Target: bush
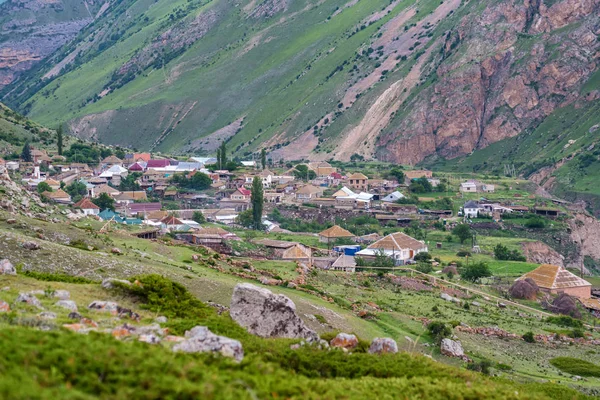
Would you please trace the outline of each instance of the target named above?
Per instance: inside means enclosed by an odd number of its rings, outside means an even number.
[[[438,321],[431,321],[427,327],[428,330],[431,335],[437,342],[441,342],[442,339],[449,337],[452,333],[452,329],[446,324],[442,322]]]
[[[492,364],[490,361],[486,360],[481,360],[483,361],[470,363],[467,365],[467,369],[473,371],[480,372],[486,375],[489,375]]]
[[[536,229],[540,229],[545,227],[546,223],[544,219],[542,217],[538,216],[534,216],[530,218],[524,223],[527,228]]]
[[[482,278],[493,276],[487,264],[482,262],[478,263],[474,263],[469,265],[462,269],[460,273],[462,278],[468,281],[472,282],[476,282]]]
[[[526,332],[522,337],[523,338],[525,342],[530,343],[534,343],[536,342],[535,339],[533,332],[529,331],[530,332]]]
[[[471,255],[472,254],[468,251],[464,250],[459,250],[456,255],[459,257],[470,257]]]
[[[566,316],[553,316],[546,318],[546,322],[554,324],[565,327],[579,328],[583,328],[583,322],[574,318],[564,315]]]
[[[497,260],[501,260],[520,261],[525,262],[526,258],[516,250],[511,251],[505,246],[501,244],[497,244],[494,249],[494,255]]]
[[[562,371],[573,375],[584,376],[589,376],[600,377],[600,366],[587,361],[575,358],[569,357],[558,357],[550,360],[550,364]]]
[[[427,274],[431,273],[433,270],[433,268],[431,264],[426,262],[419,262],[415,268],[418,271]]]
[[[427,252],[421,252],[414,256],[414,260],[417,261],[428,261],[432,259],[432,256]]]
[[[569,332],[569,336],[572,338],[581,338],[585,337],[585,333],[582,329],[578,328],[574,328],[570,334]]]
[[[132,281],[138,280],[140,284],[124,285],[117,282],[114,284],[121,290],[135,297],[145,305],[141,307],[160,314],[173,318],[192,319],[205,318],[213,313],[212,309],[190,294],[186,288],[180,284],[171,281],[157,274],[133,277]]]
[[[57,273],[48,273],[32,271],[20,271],[20,274],[34,279],[42,281],[55,282],[62,282],[76,284],[89,284],[96,283],[98,282],[82,277],[77,277],[65,274]]]

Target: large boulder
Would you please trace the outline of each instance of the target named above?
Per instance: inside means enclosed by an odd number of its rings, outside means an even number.
[[[101,286],[106,289],[112,289],[116,287],[115,283],[119,283],[128,286],[132,285],[130,281],[112,278],[107,278],[102,281]]]
[[[75,302],[71,300],[60,300],[54,304],[57,306],[66,309],[72,312],[77,312],[78,308]]]
[[[397,353],[398,352],[398,348],[397,344],[395,340],[390,338],[375,338],[371,344],[369,348],[368,352],[372,354]]]
[[[236,284],[233,294],[230,309],[230,315],[236,322],[253,334],[261,337],[294,338],[302,338],[310,340],[318,340],[319,338],[316,332],[308,328],[296,313],[295,304],[286,296],[273,293],[269,290],[247,283]]]
[[[29,250],[36,250],[40,249],[40,245],[36,242],[32,241],[26,241],[28,242],[24,242],[22,245],[23,248]]]
[[[356,336],[352,334],[340,333],[330,341],[330,346],[333,347],[346,349],[351,350],[358,346],[359,342]]]
[[[539,292],[539,288],[535,281],[530,278],[525,278],[527,279],[517,281],[510,287],[509,292],[512,298],[522,299],[535,300]]]
[[[113,302],[96,300],[89,304],[88,308],[91,309],[106,312],[108,312],[114,315],[118,315],[118,309],[120,308],[117,303]]]
[[[43,308],[38,298],[35,296],[29,293],[20,293],[16,300],[16,303],[25,303],[38,308]]]
[[[210,331],[207,327],[201,326],[197,326],[185,333],[186,340],[180,342],[173,346],[173,351],[177,351],[189,353],[207,352],[218,353],[224,356],[233,358],[238,361],[242,361],[244,355],[243,348],[240,342],[226,337],[216,335]]]
[[[17,273],[16,269],[11,262],[7,259],[4,259],[0,260],[0,275],[16,275]]]
[[[465,355],[462,345],[459,341],[455,341],[447,338],[443,338],[441,342],[440,349],[442,354],[450,357],[454,357],[463,358]]]

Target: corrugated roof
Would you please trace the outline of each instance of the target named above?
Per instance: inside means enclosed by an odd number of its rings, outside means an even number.
[[[338,258],[332,265],[333,268],[341,268],[356,267],[356,262],[355,257],[343,254],[338,257]]]
[[[586,286],[591,286],[591,284],[583,279],[578,277],[564,268],[555,265],[543,264],[534,270],[517,279],[520,280],[528,278],[533,279],[539,287],[547,289],[561,289]]]
[[[584,299],[586,298],[578,298],[578,299],[582,304],[585,308],[591,309],[596,311],[600,311],[600,299],[594,298]]]
[[[311,254],[308,254],[308,250],[306,250],[300,247],[300,245],[296,244],[296,245],[284,251],[282,255],[282,258],[287,259],[300,259],[309,258]]]
[[[337,225],[335,225],[319,233],[319,237],[320,236],[331,238],[353,237],[356,236],[347,230]]]
[[[425,244],[401,232],[397,232],[386,236],[367,247],[370,249],[379,249],[401,251],[399,250],[406,249],[419,250],[425,248]]]
[[[359,173],[354,173],[347,178],[349,179],[353,179],[355,180],[357,179],[364,180],[369,178],[363,174],[358,172]]]

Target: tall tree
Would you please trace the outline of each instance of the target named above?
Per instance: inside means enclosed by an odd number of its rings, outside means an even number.
[[[253,228],[256,230],[260,230],[262,227],[262,216],[264,201],[264,196],[263,189],[262,180],[259,176],[255,176],[252,183],[251,194],[252,211],[253,221]]]
[[[31,162],[32,160],[31,148],[28,140],[26,142],[23,147],[23,149],[21,155],[21,159],[25,162]]]
[[[224,140],[220,146],[220,150],[219,152],[220,158],[220,162],[218,159],[219,164],[219,168],[221,169],[225,167],[227,163],[227,150],[225,141]]]
[[[58,155],[62,155],[63,153],[63,131],[62,124],[58,126],[57,133],[57,141]]]
[[[263,148],[261,151],[261,159],[262,169],[265,169],[267,164],[266,157],[266,150]]]
[[[217,149],[216,156],[217,162],[216,160],[216,165],[218,169],[221,169],[222,160],[221,159],[221,147],[218,147]]]

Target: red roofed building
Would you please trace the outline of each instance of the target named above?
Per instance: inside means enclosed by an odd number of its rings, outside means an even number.
[[[78,202],[72,207],[81,209],[84,213],[86,215],[98,215],[100,212],[100,208],[93,203],[89,198],[85,197]]]
[[[231,200],[246,200],[250,199],[251,195],[251,191],[245,188],[241,187],[242,188],[239,188],[230,196]]]
[[[157,159],[155,160],[149,160],[146,167],[149,169],[152,168],[164,168],[170,165],[170,161],[167,159]]]
[[[133,163],[135,164],[130,165],[128,169],[129,171],[138,172],[142,172],[145,170],[143,166],[138,162]]]

